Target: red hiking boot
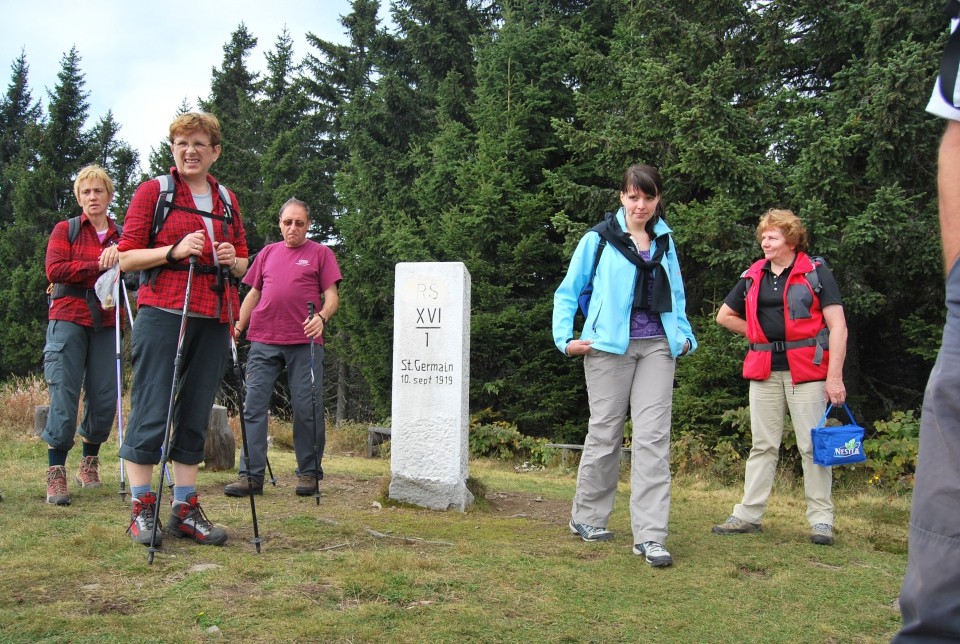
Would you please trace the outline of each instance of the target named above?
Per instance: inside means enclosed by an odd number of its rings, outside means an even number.
[[[154,493],[148,492],[140,498],[132,497],[131,523],[127,531],[134,542],[149,546],[152,538],[157,508],[157,499]],[[157,528],[154,546],[159,548],[162,544],[162,523]]]
[[[49,467],[46,477],[46,503],[61,506],[70,505],[71,502],[67,487],[67,476],[65,466],[59,465]]]
[[[197,494],[195,493],[189,496],[186,502],[172,501],[171,512],[167,527],[168,534],[182,538],[191,537],[200,544],[223,545],[227,539],[227,534],[222,528],[216,527],[208,519],[199,504]]]
[[[78,472],[75,477],[82,488],[96,488],[101,487],[102,483],[99,477],[98,469],[99,463],[99,456],[83,456]]]

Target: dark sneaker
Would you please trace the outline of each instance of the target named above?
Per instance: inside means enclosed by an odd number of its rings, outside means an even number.
[[[46,503],[61,506],[70,505],[71,502],[67,487],[67,478],[65,466],[50,466],[46,476]]]
[[[735,516],[731,516],[722,524],[716,525],[711,529],[714,534],[728,535],[731,534],[757,533],[762,532],[762,528],[760,523],[751,523],[743,520]]]
[[[569,523],[569,527],[572,533],[579,536],[586,542],[611,540],[614,536],[612,532],[604,528],[595,527],[584,524],[578,524],[571,519]]]
[[[87,456],[82,459],[78,472],[75,477],[81,488],[97,488],[102,486],[98,471],[99,461],[99,456]]]
[[[635,555],[641,555],[645,557],[645,562],[654,567],[662,567],[671,566],[673,562],[672,556],[660,543],[653,541],[649,541],[641,544],[635,544],[632,550]]]
[[[299,475],[297,479],[297,484],[295,491],[298,496],[312,496],[318,489],[318,481],[316,477],[311,475]]]
[[[831,525],[823,523],[818,523],[812,526],[810,539],[812,543],[820,545],[833,545],[834,541],[834,535],[833,528]]]
[[[157,509],[157,502],[156,495],[152,492],[144,494],[141,498],[132,497],[131,523],[128,529],[131,538],[134,542],[149,546],[153,535],[153,527]],[[162,545],[162,524],[158,524],[154,544],[157,548]]]
[[[222,528],[216,527],[209,521],[198,502],[196,493],[189,495],[187,502],[173,501],[171,508],[171,513],[166,530],[168,534],[182,538],[191,537],[200,544],[221,545],[227,541],[227,534]]]
[[[227,485],[224,488],[224,495],[232,497],[245,497],[251,494],[263,495],[263,481],[253,477],[249,479],[246,474],[240,474],[237,481]]]

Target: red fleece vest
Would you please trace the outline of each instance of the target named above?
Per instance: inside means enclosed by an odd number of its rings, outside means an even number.
[[[805,253],[799,251],[783,292],[786,335],[786,342],[817,337],[817,332],[826,327],[818,298],[805,275],[814,269],[814,264]],[[829,364],[829,351],[824,351],[820,365],[814,364],[815,346],[787,349],[786,353],[793,383],[798,384],[805,382],[825,380]],[[767,260],[761,259],[754,263],[744,275],[749,280],[746,299],[747,338],[751,344],[769,343],[760,326],[757,314],[757,306],[761,279]],[[772,352],[749,349],[744,362],[743,377],[752,380],[767,380],[771,373]],[[805,289],[813,300],[808,310],[797,308],[788,296],[792,289]]]

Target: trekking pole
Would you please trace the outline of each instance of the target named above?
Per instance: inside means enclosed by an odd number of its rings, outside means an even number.
[[[316,470],[315,475],[316,479],[314,496],[316,500],[316,504],[319,505],[321,496],[319,486],[319,482],[321,475],[319,432],[316,401],[317,397],[314,363],[315,355],[315,339],[311,334],[310,341],[310,369],[311,389],[312,407],[314,430],[314,445],[316,461]],[[308,319],[312,320],[315,313],[315,306],[312,301],[308,301]]]
[[[122,371],[121,313],[122,306],[119,300],[121,289],[120,284],[122,280],[121,273],[117,271],[117,280],[114,286],[115,318],[115,346],[117,389],[117,422],[118,442],[121,448],[123,444]],[[126,485],[124,459],[120,457],[119,462],[120,485],[119,493],[123,502],[127,494]]]
[[[250,458],[244,416],[245,392],[245,379],[239,362],[235,332],[235,325],[232,304],[232,300],[230,296],[230,276],[228,271],[224,268],[224,296],[227,301],[227,305],[231,353],[235,376],[241,388],[241,403],[239,411],[239,419],[241,432],[242,452],[244,456],[244,465],[246,470],[253,527],[254,537],[251,542],[255,545],[257,554],[261,552],[261,540],[259,536],[258,522],[256,513],[255,496],[253,492],[253,481],[250,466]],[[269,468],[269,460],[266,464]]]
[[[148,564],[152,565],[155,553],[159,550],[156,546],[156,539],[163,485],[163,477],[166,469],[172,432],[174,406],[178,383],[183,357],[183,348],[191,294],[191,289],[197,258],[194,254],[189,257],[189,263],[183,309],[179,330],[167,416],[165,437],[161,453],[161,471],[158,485],[150,545],[148,549]]]
[[[278,479],[274,476],[271,465],[269,460],[269,456],[265,456],[267,472],[268,472],[269,478],[267,479],[269,483],[275,487]]]
[[[122,287],[126,309],[130,323],[131,329],[132,331],[134,323],[134,318],[130,302],[130,298],[128,290],[125,282],[124,282],[122,277],[120,276],[119,281]]]

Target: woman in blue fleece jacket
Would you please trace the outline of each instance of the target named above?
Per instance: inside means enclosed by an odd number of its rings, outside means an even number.
[[[697,344],[685,310],[685,294],[671,228],[665,223],[660,173],[649,165],[632,165],[624,174],[620,195],[622,207],[581,238],[565,278],[554,295],[553,334],[557,348],[569,356],[584,356],[584,368],[590,406],[590,421],[579,468],[577,486],[569,528],[585,541],[611,540],[613,533],[606,528],[614,506],[624,426],[628,410],[633,424],[631,471],[631,521],[635,554],[644,556],[647,563],[655,567],[672,565],[672,557],[664,547],[669,516],[670,486],[669,458],[673,384],[676,358],[694,351]],[[573,324],[580,294],[592,278],[593,290],[581,337],[574,339]]]

